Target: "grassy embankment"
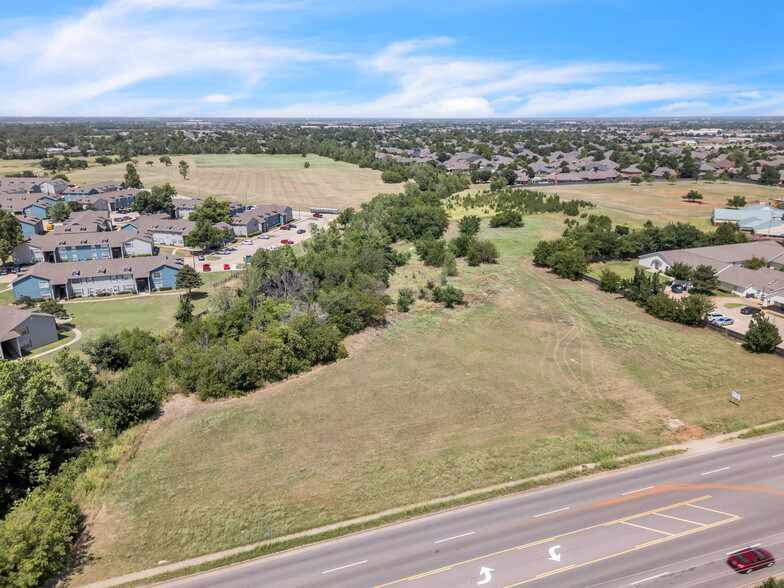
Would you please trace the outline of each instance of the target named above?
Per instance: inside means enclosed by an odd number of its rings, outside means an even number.
[[[153,566],[161,560],[175,561],[244,544],[282,535],[391,508],[668,444],[679,438],[666,427],[670,417],[717,433],[784,417],[784,385],[778,383],[779,358],[748,355],[732,340],[713,332],[658,321],[629,303],[598,291],[592,284],[566,282],[530,264],[530,252],[538,239],[561,233],[563,215],[527,216],[525,229],[483,230],[482,236],[494,240],[502,253],[499,265],[461,269],[461,277],[451,280],[467,291],[472,304],[452,312],[420,300],[409,315],[391,314],[392,325],[381,331],[370,331],[349,339],[349,359],[269,387],[245,398],[207,404],[184,398],[172,400],[159,420],[145,427],[132,459],[114,473],[102,494],[82,500],[92,541],[87,563],[72,580],[77,584]],[[390,289],[423,284],[438,273],[414,261],[394,275]],[[731,388],[744,394],[744,406],[737,407],[726,402]]]

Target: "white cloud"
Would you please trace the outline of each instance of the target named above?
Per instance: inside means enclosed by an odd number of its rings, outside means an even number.
[[[203,101],[216,104],[223,104],[248,97],[248,94],[243,94],[229,95],[217,93],[204,96]]]
[[[693,100],[691,101],[681,101],[668,104],[656,108],[657,111],[665,112],[682,111],[687,111],[695,113],[704,112],[712,106],[707,102],[699,100]]]

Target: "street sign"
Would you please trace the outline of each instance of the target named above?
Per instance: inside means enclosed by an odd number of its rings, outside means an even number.
[[[741,394],[740,394],[733,390],[732,392],[731,390],[731,398],[730,402],[734,404],[739,405],[739,404],[741,400]]]

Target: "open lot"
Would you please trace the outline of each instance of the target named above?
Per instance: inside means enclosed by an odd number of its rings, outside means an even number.
[[[723,183],[719,181],[714,182],[683,180],[673,185],[666,182],[643,183],[636,187],[629,183],[581,185],[549,185],[532,188],[547,193],[556,193],[565,198],[577,198],[590,201],[600,206],[620,212],[644,215],[658,224],[667,222],[688,221],[702,229],[710,228],[710,216],[714,207],[725,207],[727,199],[735,195],[742,195],[749,201],[784,197],[783,188],[736,182]],[[695,190],[703,195],[701,203],[684,201],[681,197],[691,190]],[[623,222],[620,218],[616,220],[617,213],[611,215],[616,222]]]
[[[140,157],[137,167],[139,175],[145,186],[159,185],[168,182],[185,196],[204,198],[210,196],[223,200],[239,201],[246,204],[261,204],[280,203],[304,210],[311,206],[344,208],[350,206],[356,207],[381,192],[395,192],[401,190],[401,185],[384,184],[381,180],[381,172],[312,155],[307,157],[283,155],[197,155],[193,156],[172,156],[173,165],[168,167],[160,163],[157,156]],[[95,166],[67,174],[72,183],[83,184],[112,179],[122,179],[125,173],[125,164],[114,164],[107,166]],[[182,159],[190,164],[189,180],[185,180],[179,175],[177,162]],[[310,161],[311,169],[302,168],[304,161]],[[19,162],[10,162],[20,169],[27,169]],[[146,160],[153,161],[153,166],[145,165]],[[5,169],[0,166],[0,174]]]
[[[185,558],[457,492],[670,443],[684,436],[667,428],[674,417],[690,426],[689,435],[718,432],[784,417],[784,384],[780,383],[781,358],[746,354],[736,341],[714,332],[657,321],[635,306],[584,282],[566,282],[531,264],[530,253],[537,240],[561,232],[563,215],[527,216],[524,229],[482,230],[502,251],[499,265],[476,268],[460,267],[462,276],[455,279],[472,301],[468,307],[449,311],[419,300],[409,316],[390,315],[392,324],[382,331],[368,331],[349,340],[350,358],[238,399],[208,404],[179,396],[168,403],[161,418],[145,426],[133,458],[115,471],[104,494],[87,498],[81,506],[88,514],[86,560],[71,579],[73,585]],[[393,277],[390,291],[406,285],[422,285],[438,273],[413,260]],[[743,393],[744,404],[738,408],[727,401],[730,389]]]

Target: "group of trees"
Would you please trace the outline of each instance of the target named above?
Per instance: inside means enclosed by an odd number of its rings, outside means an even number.
[[[172,208],[172,197],[176,195],[176,190],[168,182],[161,186],[154,186],[148,191],[144,190],[137,193],[133,209],[138,212],[146,212],[152,214],[160,212],[170,212]]]
[[[0,209],[0,261],[4,264],[11,255],[15,247],[23,243],[24,239],[22,228],[19,220],[13,213]]]
[[[463,196],[456,195],[449,199],[448,206],[460,206],[467,209],[476,208],[495,212],[500,219],[518,218],[514,216],[509,217],[509,213],[517,213],[521,215],[554,212],[562,212],[569,216],[579,216],[579,208],[594,208],[594,204],[590,202],[581,200],[563,200],[556,194],[548,194],[532,190],[508,188],[496,191],[483,190],[476,193]]]

